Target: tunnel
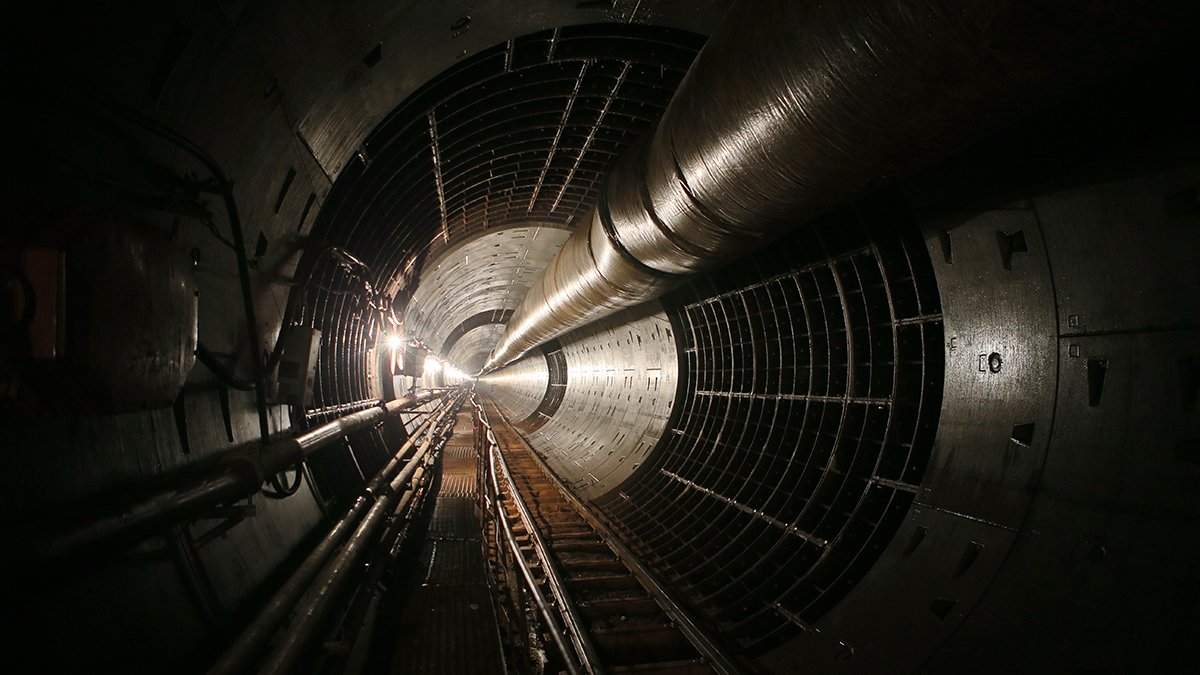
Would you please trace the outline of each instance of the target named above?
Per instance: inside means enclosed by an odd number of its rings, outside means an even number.
[[[3,237],[4,314],[0,345],[6,642],[19,672],[208,672],[404,444],[420,437],[432,395],[486,397],[573,496],[588,505],[746,673],[1190,673],[1200,661],[1200,61],[1197,10],[1188,2],[794,2],[710,0],[381,1],[176,0],[138,8],[69,3],[23,8],[9,17],[9,125]],[[358,649],[326,627],[294,672],[392,672],[386,620]],[[798,144],[774,143],[758,99],[788,102],[787,83],[767,74],[781,62],[800,79]],[[674,195],[695,212],[661,206],[672,176],[702,169],[727,178]],[[430,664],[422,672],[523,672],[516,664]],[[973,31],[943,39],[941,18],[971,15]],[[988,78],[953,86],[945,73],[981,72],[973,54],[987,56]],[[727,228],[671,231],[671,218]],[[752,197],[760,215],[738,217]],[[402,546],[422,545],[417,525]]]

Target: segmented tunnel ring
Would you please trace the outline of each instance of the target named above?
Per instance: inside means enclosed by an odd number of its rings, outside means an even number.
[[[673,579],[698,609],[749,654],[766,652],[820,618],[862,579],[907,514],[928,461],[940,409],[943,361],[940,304],[927,252],[904,205],[859,205],[834,212],[750,259],[702,278],[663,299],[680,349],[680,387],[666,432],[647,462],[620,486],[608,486],[599,503],[663,577]],[[526,223],[569,228],[589,212],[610,162],[656,121],[701,40],[691,34],[642,27],[590,26],[536,34],[494,48],[456,66],[412,96],[368,138],[362,160],[344,169],[316,226],[383,275],[373,282],[405,300],[420,282],[420,270],[473,236]],[[383,326],[361,297],[348,292],[344,269],[331,260],[318,265],[305,319],[336,326],[323,348],[316,401],[361,399],[369,386],[362,363]],[[463,313],[447,324],[459,338],[485,329],[469,321],[480,312],[500,309],[463,301]],[[560,378],[547,377],[546,404],[565,394],[571,379],[564,367]],[[527,424],[547,423],[532,407]],[[454,336],[433,336],[439,346]]]
[[[474,235],[533,222],[569,228],[592,208],[607,170],[620,154],[657,121],[705,38],[682,30],[634,24],[596,24],[541,31],[497,45],[462,60],[412,94],[369,135],[357,157],[340,172],[314,224],[312,239],[325,239],[359,257],[373,271],[372,287],[394,298],[397,316],[419,283],[422,266]],[[372,347],[389,324],[368,306],[361,287],[335,259],[317,260],[299,323],[324,327],[313,408],[371,397]],[[317,472],[355,474],[358,469],[341,460],[342,465],[314,467]],[[372,456],[385,454],[383,448],[355,448]]]
[[[598,503],[620,525],[646,561],[692,600],[726,637],[751,654],[761,654],[804,630],[825,614],[865,576],[909,512],[930,457],[941,407],[944,357],[939,295],[927,251],[903,204],[875,202],[844,208],[797,230],[774,247],[663,297],[681,343],[679,398],[675,418],[646,468]]]

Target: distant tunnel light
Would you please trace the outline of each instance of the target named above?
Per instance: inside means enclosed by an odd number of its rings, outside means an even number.
[[[440,361],[431,357],[426,357],[424,369],[426,373],[435,374],[441,371],[442,365]]]

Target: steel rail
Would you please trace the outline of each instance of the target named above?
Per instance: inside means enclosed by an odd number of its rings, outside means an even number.
[[[559,622],[559,616],[552,608],[533,575],[532,570],[521,551],[501,499],[502,492],[495,467],[498,460],[501,461],[497,440],[483,412],[482,408],[472,395],[472,404],[476,409],[476,418],[485,429],[484,441],[487,445],[488,467],[488,475],[495,498],[493,502],[495,517],[504,532],[507,542],[520,569],[536,605],[546,622],[554,642],[563,658],[567,671],[571,675],[583,675],[577,662],[582,660],[580,653],[568,646],[564,631]],[[555,573],[549,565],[544,565],[543,569],[548,579]],[[537,529],[526,527],[531,534]],[[516,487],[510,480],[510,486]]]
[[[610,527],[582,503],[558,478],[549,467],[512,426],[503,413],[497,410],[500,420],[511,430],[558,491],[596,531],[605,543],[629,569],[679,629],[697,649],[706,661],[722,675],[744,675],[745,669],[723,649],[681,604],[673,592],[661,582],[623,542]]]
[[[356,527],[375,500],[383,484],[390,482],[419,438],[432,432],[433,417],[428,417],[397,451],[390,462],[372,479],[350,509],[342,516],[292,575],[270,600],[252,623],[246,627],[235,641],[208,671],[208,675],[232,675],[245,669],[250,659],[257,655],[307,590],[345,537]]]
[[[431,427],[418,451],[386,486],[379,480],[381,486],[375,501],[346,543],[313,584],[311,596],[297,610],[297,615],[278,644],[259,671],[260,675],[279,675],[293,671],[316,635],[319,628],[332,609],[352,571],[358,569],[359,560],[372,543],[373,536],[380,524],[386,521],[394,500],[429,455],[434,439],[444,435],[446,417],[460,406],[463,398],[460,394],[447,402],[441,413]]]
[[[582,665],[593,675],[603,675],[604,671],[599,655],[580,615],[578,608],[562,580],[561,574],[549,553],[549,549],[528,507],[519,491],[506,461],[502,453],[497,453],[498,463],[504,477],[511,489],[512,500],[518,511],[522,523],[530,535],[536,553],[542,561],[545,573],[552,592],[559,604],[560,609],[576,649],[581,656]],[[480,413],[486,421],[486,414],[480,406]],[[491,426],[489,422],[487,427],[491,432]]]
[[[130,543],[153,532],[196,516],[205,510],[223,503],[235,501],[257,492],[266,477],[285,470],[346,435],[367,428],[387,417],[437,398],[434,393],[422,392],[385,403],[381,400],[378,406],[344,416],[294,437],[275,441],[261,447],[253,443],[222,456],[208,475],[162,488],[136,502],[111,511],[103,512],[83,522],[56,532],[52,526],[41,525],[49,534],[32,536],[31,547],[34,559],[44,561],[61,557],[68,553],[118,541]]]

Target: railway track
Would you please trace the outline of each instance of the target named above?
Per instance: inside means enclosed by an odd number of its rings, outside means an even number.
[[[546,653],[552,657],[556,641],[562,664],[548,663],[544,671],[599,674],[639,673],[669,675],[693,675],[742,672],[735,661],[727,657],[607,527],[559,483],[489,399],[477,395],[477,424],[484,457],[480,474],[486,474],[489,462],[496,477],[484,477],[485,483],[500,489],[500,498],[489,497],[497,517],[502,512],[505,520],[494,528],[498,535],[497,549],[504,547],[504,528],[509,528],[522,560],[509,553],[509,563],[525,569],[526,589],[534,606],[542,602],[546,628],[557,635],[547,640]],[[507,575],[510,586],[520,572]],[[495,455],[487,453],[494,438]]]

